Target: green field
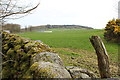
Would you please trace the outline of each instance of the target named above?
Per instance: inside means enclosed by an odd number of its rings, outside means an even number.
[[[72,65],[79,66],[87,68],[91,68],[91,70],[93,70],[94,71],[94,65],[95,65],[96,67],[96,63],[94,64],[88,61],[94,61],[96,62],[97,58],[96,60],[96,55],[94,49],[91,44],[89,40],[89,38],[93,35],[97,35],[101,37],[104,43],[110,57],[110,60],[113,62],[117,62],[118,56],[118,44],[114,43],[106,42],[103,37],[104,31],[105,30],[95,29],[87,29],[89,30],[85,29],[49,29],[49,31],[53,31],[52,33],[42,32],[26,32],[23,34],[19,34],[20,36],[29,38],[33,40],[40,40],[44,42],[44,43],[48,45],[52,48],[57,52],[58,52],[60,56],[61,56],[64,61],[65,65]],[[74,63],[77,62],[79,61],[84,61],[83,65],[82,62],[79,63]],[[93,69],[90,67],[93,66]],[[73,63],[72,61],[73,59]],[[81,63],[81,65],[79,64]],[[97,71],[96,73],[98,73]]]
[[[53,48],[65,48],[80,49],[84,50],[91,51],[93,52],[94,50],[89,40],[89,39],[92,35],[96,35],[100,36],[103,40],[109,54],[115,57],[116,57],[116,53],[118,53],[118,45],[114,43],[109,43],[104,40],[103,35],[104,31],[102,30],[96,29],[92,30],[78,29],[50,29],[50,31],[54,31],[52,33],[36,32],[27,32],[21,35],[22,37],[26,37],[31,39],[34,40],[40,40],[44,42],[46,44]]]

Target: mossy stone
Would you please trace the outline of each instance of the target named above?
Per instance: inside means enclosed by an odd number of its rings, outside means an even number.
[[[68,71],[63,67],[58,64],[54,63],[47,62],[41,61],[43,62],[35,62],[30,68],[30,72],[33,72],[33,77],[42,78],[71,78],[71,77]]]
[[[8,60],[12,60],[7,62],[3,65],[3,70],[2,70],[4,78],[6,77],[9,78],[16,78],[18,77],[21,78],[25,75],[21,73],[26,73],[30,67],[31,65],[32,60],[31,57],[32,57],[39,53],[40,52],[46,51],[49,50],[50,52],[50,48],[43,44],[33,41],[29,39],[26,39],[14,34],[11,34],[4,32],[2,34],[2,50],[3,54],[7,57],[3,57],[3,62],[7,61]],[[18,76],[15,74],[19,71]],[[31,77],[31,75],[27,76],[25,77]],[[42,47],[43,46],[45,47]],[[8,70],[5,70],[6,69]],[[6,75],[7,74],[9,75]]]
[[[21,49],[21,45],[18,45],[14,47],[14,50],[18,50]]]

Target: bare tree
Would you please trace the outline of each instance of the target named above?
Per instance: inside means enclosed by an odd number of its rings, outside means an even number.
[[[27,14],[28,14],[39,6],[40,3],[37,3],[37,4],[33,6],[33,4],[29,2],[31,1],[29,0],[0,0],[0,20],[1,24],[4,24],[2,23],[8,19],[14,19],[19,18],[26,15]]]
[[[40,3],[39,2],[35,5],[32,4],[34,3],[30,3],[30,0],[0,0],[0,31],[2,30],[2,27],[5,21],[10,20],[8,19],[13,19],[20,18],[28,14],[39,6]],[[1,73],[2,69],[2,64],[5,62],[2,62],[2,55],[4,57],[2,54],[2,36],[1,31],[0,33],[0,80],[2,77],[2,71]],[[10,60],[6,61],[6,62],[10,62],[8,61]],[[34,1],[36,0],[31,0]]]

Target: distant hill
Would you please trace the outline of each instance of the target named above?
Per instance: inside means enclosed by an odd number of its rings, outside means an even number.
[[[49,29],[56,28],[60,28],[71,29],[75,29],[73,28],[78,29],[92,29],[94,28],[84,26],[78,25],[45,25],[45,27]]]
[[[92,29],[94,28],[85,26],[77,25],[42,25],[40,26],[32,26],[28,28],[27,28],[27,31],[30,31],[42,29]],[[26,29],[25,27],[23,30],[22,28],[23,31],[26,30]]]

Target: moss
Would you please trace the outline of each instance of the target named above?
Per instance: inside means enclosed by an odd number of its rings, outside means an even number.
[[[24,74],[23,79],[32,79],[34,77],[31,75],[25,75]]]
[[[14,47],[14,50],[18,50],[21,49],[21,45],[18,45]]]
[[[23,70],[25,69],[26,66],[27,68],[26,64],[22,64],[24,65],[21,65],[20,69]]]
[[[4,44],[2,47],[5,49],[3,50],[8,50],[9,49],[8,44]]]
[[[7,77],[11,75],[9,70],[4,68],[2,70],[2,78],[9,78]],[[8,75],[8,73],[9,73],[9,74]]]
[[[19,37],[15,37],[14,43],[15,41],[16,45],[18,42],[18,44],[22,43],[22,39]]]
[[[23,78],[33,78],[33,75],[35,71],[36,71],[39,64],[37,63],[33,63],[35,64],[32,64],[30,68],[27,70],[23,76]]]
[[[21,73],[26,73],[28,72],[30,74],[28,70],[30,68],[31,64],[32,60],[31,62],[31,57],[33,57],[34,56],[40,52],[46,51],[49,50],[50,52],[50,49],[45,45],[31,40],[23,38],[14,34],[11,34],[4,32],[2,34],[3,43],[2,41],[2,50],[3,54],[4,54],[8,57],[3,57],[3,62],[8,60],[12,60],[15,62],[6,62],[8,63],[4,64],[3,69],[3,76],[6,77],[10,78],[14,78],[16,77],[17,79],[16,73],[19,72],[18,77],[20,78],[24,76],[25,78],[25,75]],[[26,77],[31,77],[32,73],[31,75],[26,75]],[[36,69],[38,68],[33,68]],[[8,70],[5,70],[6,69]]]
[[[24,39],[26,38],[21,37],[21,41],[24,45],[25,44],[32,42],[28,39]]]
[[[8,50],[10,48],[6,46],[5,48],[4,46],[4,50]]]
[[[39,63],[35,62],[37,63],[32,64],[32,66],[30,68],[31,71],[33,71],[37,69],[36,67],[40,66],[39,65]]]
[[[28,43],[24,45],[24,49],[27,51],[31,49],[35,43]]]
[[[12,56],[15,56],[14,50],[11,48],[7,51],[6,55],[7,53],[7,58],[12,58]]]
[[[49,67],[41,68],[39,69],[40,64],[37,62],[33,64],[30,68],[29,74],[30,73],[34,73],[34,77],[37,78],[35,77],[40,78],[54,78],[58,75],[53,73],[52,73],[51,69]]]

